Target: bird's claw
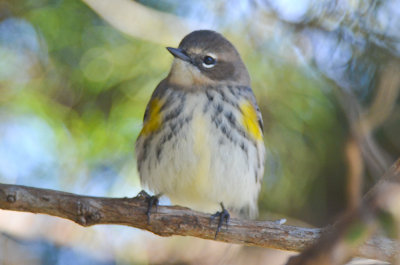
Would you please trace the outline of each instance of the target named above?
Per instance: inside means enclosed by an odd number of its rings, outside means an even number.
[[[219,217],[218,224],[215,235],[214,240],[216,239],[218,234],[220,231],[223,224],[224,219],[225,221],[226,227],[228,227],[229,219],[230,221],[230,216],[229,212],[225,209],[223,205],[221,203],[222,209],[222,211],[218,211],[218,212],[212,215],[211,214],[210,220],[210,224],[212,223],[215,218]]]
[[[159,198],[156,194],[155,196],[150,196],[146,198],[146,199],[148,203],[147,211],[146,212],[148,224],[150,223],[150,217],[152,208],[155,206],[156,210],[156,212],[159,204]]]

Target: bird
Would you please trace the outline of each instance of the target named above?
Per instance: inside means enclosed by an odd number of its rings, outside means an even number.
[[[173,204],[189,207],[194,210],[215,214],[211,215],[211,219],[219,217],[217,235],[224,219],[228,225],[230,213],[243,218],[255,218],[258,213],[257,202],[264,173],[265,151],[262,116],[251,87],[251,80],[247,69],[234,45],[221,34],[211,30],[196,30],[185,36],[177,48],[167,47],[167,49],[174,57],[169,74],[156,87],[145,110],[142,129],[136,141],[135,148],[138,170],[142,186],[156,194],[149,203],[148,215],[153,204],[158,204],[158,198],[163,195],[167,196]]]

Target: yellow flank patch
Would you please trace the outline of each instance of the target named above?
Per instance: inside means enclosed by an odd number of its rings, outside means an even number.
[[[152,133],[156,131],[161,127],[162,121],[162,117],[160,111],[163,104],[161,100],[155,98],[150,101],[148,117],[145,122],[142,129],[141,134],[147,135]]]
[[[262,133],[261,129],[259,125],[257,114],[255,109],[251,103],[247,101],[240,104],[240,108],[243,114],[243,118],[242,121],[243,125],[248,133],[257,140],[263,139],[262,138]]]

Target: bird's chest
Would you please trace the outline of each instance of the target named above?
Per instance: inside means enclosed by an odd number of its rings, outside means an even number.
[[[181,162],[178,169],[186,170],[192,170],[197,171],[196,178],[203,176],[212,174],[213,167],[215,163],[229,163],[229,154],[225,152],[221,152],[221,145],[232,146],[237,145],[236,139],[232,133],[232,123],[237,123],[238,110],[228,104],[223,104],[215,95],[211,96],[201,93],[186,96],[180,103],[180,114],[175,118],[169,120],[170,124],[165,125],[172,128],[171,130],[174,140],[170,141],[169,146],[172,157]]]
[[[199,96],[190,98],[190,97],[186,100],[183,112],[186,116],[187,125],[183,128],[181,136],[182,145],[176,148],[175,152],[182,152],[183,150],[187,150],[187,155],[189,160],[186,165],[195,167],[196,171],[206,174],[210,167],[212,147],[211,145],[213,137],[212,133],[213,129],[212,121],[210,115],[204,110],[207,103],[204,97]]]
[[[183,191],[201,193],[206,190],[210,186],[210,182],[213,178],[212,174],[213,162],[213,155],[218,147],[214,144],[216,135],[213,128],[212,119],[205,109],[208,100],[200,95],[188,97],[186,97],[181,113],[175,121],[181,122],[183,124],[172,124],[173,127],[179,130],[173,140],[169,142],[169,153],[166,159],[170,161],[173,166],[175,172],[171,172],[174,183],[175,188],[182,188]]]

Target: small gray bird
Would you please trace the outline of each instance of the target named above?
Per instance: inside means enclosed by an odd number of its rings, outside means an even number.
[[[216,212],[222,205],[223,211],[217,214],[226,214],[219,219],[228,218],[226,209],[240,215],[254,218],[258,211],[257,202],[264,171],[265,149],[263,138],[263,124],[261,115],[251,88],[249,74],[239,54],[233,45],[219,33],[208,30],[199,30],[188,34],[181,42],[178,48],[167,48],[174,58],[169,74],[155,89],[145,111],[143,127],[136,143],[137,164],[142,185],[157,194],[169,197],[172,203],[189,207],[195,210],[207,212]]]

